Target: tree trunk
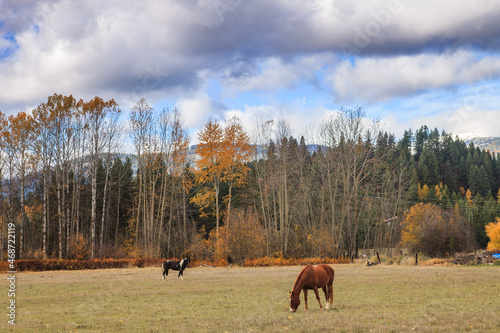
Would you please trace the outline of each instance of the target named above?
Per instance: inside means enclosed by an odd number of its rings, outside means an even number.
[[[94,259],[95,257],[96,232],[97,209],[97,162],[94,160],[93,171],[91,189],[92,194],[91,213],[91,258]]]
[[[47,254],[48,226],[48,220],[49,208],[48,193],[47,174],[47,170],[44,170],[43,173],[43,258],[47,260]]]
[[[102,252],[102,250],[104,245],[105,231],[106,215],[107,199],[109,183],[109,171],[111,162],[109,157],[108,156],[107,162],[105,180],[103,196],[103,201],[102,216],[101,223],[100,242],[100,246]]]

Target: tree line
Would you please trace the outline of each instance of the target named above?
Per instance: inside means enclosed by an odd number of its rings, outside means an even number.
[[[411,208],[419,203],[435,205],[442,212],[454,212],[453,221],[461,219],[464,228],[471,236],[467,238],[450,236],[447,247],[437,247],[439,255],[467,247],[485,247],[488,242],[484,226],[499,216],[500,158],[444,132],[423,126],[414,133],[409,129],[399,140],[391,133],[380,129],[378,122],[367,120],[363,108],[342,109],[317,125],[315,139],[294,138],[285,118],[256,124],[252,139],[236,116],[222,123],[211,119],[197,135],[195,154],[190,153],[190,138],[178,109],[153,109],[144,98],[137,102],[126,119],[120,119],[122,111],[114,100],[106,101],[98,97],[88,101],[55,94],[39,105],[30,114],[23,112],[8,117],[0,113],[0,153],[1,257],[5,259],[7,223],[15,223],[19,258],[178,257],[188,255],[202,259],[219,259],[240,261],[257,257],[320,257],[356,256],[359,249],[388,249],[404,245],[413,236],[406,231],[416,216],[433,216]],[[122,154],[126,140],[133,146],[133,154]],[[442,218],[439,226],[445,228],[450,219]]]

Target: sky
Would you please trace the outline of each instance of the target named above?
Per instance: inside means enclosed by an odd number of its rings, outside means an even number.
[[[383,128],[400,138],[404,131],[426,125],[455,135],[500,136],[500,44],[500,1],[446,0],[403,1],[299,0],[151,0],[145,1],[119,0],[71,0],[52,1],[0,0],[0,111],[8,115],[31,110],[55,93],[74,96],[88,101],[95,96],[115,100],[123,110],[123,118],[142,96],[155,108],[176,107],[182,112],[184,123],[193,138],[209,119],[223,121],[238,115],[250,133],[257,123],[272,119],[286,119],[295,137],[306,135],[342,107],[347,108],[363,107],[367,118],[379,120]]]

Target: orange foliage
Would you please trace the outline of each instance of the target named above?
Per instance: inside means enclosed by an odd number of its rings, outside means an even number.
[[[424,199],[428,197],[429,191],[430,190],[428,186],[425,184],[421,187],[420,188],[420,184],[418,184],[418,195],[419,199]]]
[[[496,217],[494,222],[489,223],[485,227],[487,236],[488,236],[490,240],[487,246],[487,250],[490,251],[496,251],[500,250],[500,218]]]
[[[401,246],[407,248],[412,252],[421,252],[430,256],[438,256],[459,251],[465,251],[470,250],[473,246],[473,240],[471,236],[470,226],[467,222],[456,210],[450,211],[444,211],[434,204],[429,204],[418,203],[405,212],[405,218],[402,224]]]
[[[166,259],[144,258],[138,259],[94,259],[90,260],[64,259],[22,259],[16,260],[17,271],[42,271],[65,270],[101,269],[116,268],[143,267],[159,266],[157,265]],[[0,262],[0,271],[6,271],[9,265],[2,265],[2,263],[9,263],[6,261],[4,262]]]
[[[33,223],[34,223],[38,220],[42,220],[41,219],[43,215],[42,208],[42,204],[37,204],[39,205],[29,206],[25,205],[25,213],[29,221],[30,221]]]
[[[320,257],[314,258],[294,258],[286,259],[281,257],[277,258],[263,257],[245,261],[245,267],[257,267],[280,266],[307,265],[308,264],[314,265],[323,264],[346,264],[350,262],[350,258],[324,258]]]
[[[219,190],[220,184],[223,182],[229,185],[229,194],[225,200],[228,204],[228,212],[230,213],[231,204],[232,188],[245,184],[247,175],[249,169],[245,162],[249,161],[253,152],[253,148],[250,144],[250,140],[241,123],[237,117],[233,117],[228,122],[224,129],[216,122],[211,119],[198,134],[199,143],[195,153],[200,157],[196,162],[196,182],[200,185],[209,184],[211,187],[206,187],[200,191],[190,200],[200,208],[202,218],[211,215],[215,215],[217,219],[217,227],[219,220]]]
[[[226,245],[227,255],[237,262],[238,264],[242,264],[245,260],[257,258],[262,256],[265,248],[265,232],[259,221],[257,214],[250,209],[246,211],[241,210],[232,212],[231,217],[228,221],[231,221],[229,225],[226,225],[221,237],[223,238]]]
[[[332,254],[337,248],[335,238],[332,233],[326,225],[322,225],[322,226],[315,228],[312,234],[308,234],[307,241],[310,248],[314,249],[315,255],[319,255],[321,257],[326,257]]]
[[[87,240],[83,235],[84,234],[79,234],[75,236],[70,240],[70,249],[71,257],[78,260],[85,260],[89,258],[89,244]]]
[[[408,248],[413,251],[418,248],[419,242],[418,235],[422,217],[427,206],[428,208],[431,204],[426,205],[422,203],[418,203],[410,208],[410,210],[405,212],[405,218],[403,222],[403,227],[401,239],[401,246]],[[420,197],[420,185],[419,188],[419,199]]]
[[[126,237],[123,244],[123,250],[126,254],[128,258],[134,258],[139,257],[139,250],[134,241],[137,234],[135,226],[135,222],[132,218],[127,221],[126,233]]]
[[[466,197],[468,202],[470,206],[473,206],[474,204],[471,191],[470,190],[469,188],[466,193]]]

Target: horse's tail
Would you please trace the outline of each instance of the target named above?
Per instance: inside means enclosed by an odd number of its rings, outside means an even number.
[[[331,292],[329,296],[330,296],[330,306],[333,306],[334,296],[333,282],[334,282],[335,273],[332,267],[331,272],[332,276],[331,291]]]

